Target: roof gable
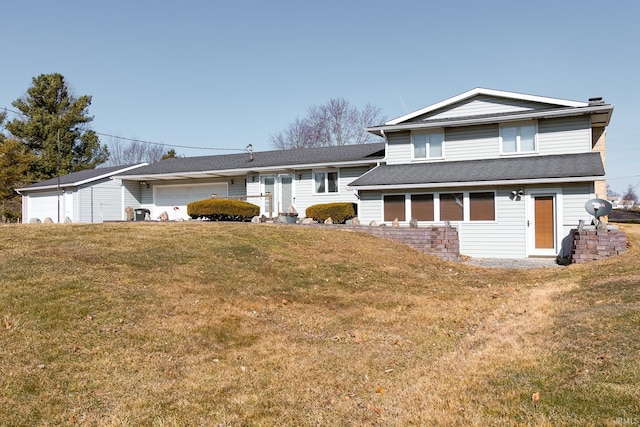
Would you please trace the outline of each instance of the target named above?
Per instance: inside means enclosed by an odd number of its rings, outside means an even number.
[[[417,122],[426,120],[447,119],[495,114],[515,113],[556,108],[576,107],[587,107],[589,103],[512,92],[481,88],[476,88],[471,90],[437,103],[389,121],[384,125],[395,125],[408,122]]]
[[[59,181],[60,187],[74,187],[102,179],[107,178],[119,173],[123,173],[147,165],[147,163],[138,163],[140,164],[127,165],[90,169],[72,173],[62,176],[59,178],[53,178],[18,189],[16,190],[18,191],[40,190],[55,187],[57,187]]]

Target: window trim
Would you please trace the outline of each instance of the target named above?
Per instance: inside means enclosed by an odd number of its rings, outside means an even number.
[[[312,194],[317,195],[325,195],[340,194],[340,169],[313,169],[311,174]],[[318,192],[316,188],[316,174],[323,173],[324,175],[324,182],[325,192]],[[329,180],[328,178],[330,173],[336,173],[336,191],[334,192],[329,191]]]
[[[512,156],[534,154],[538,153],[538,121],[527,121],[525,122],[517,122],[500,124],[499,133],[499,147],[501,156]],[[533,126],[534,130],[534,149],[531,151],[522,151],[521,146],[521,136],[520,128],[521,128],[526,126]],[[516,151],[512,152],[505,152],[504,149],[503,130],[510,128],[517,128],[516,141]]]
[[[434,130],[432,129],[428,130],[412,131],[410,136],[411,150],[411,161],[422,161],[443,160],[445,157],[445,134],[444,129],[440,128]],[[425,153],[425,157],[416,157],[416,152],[415,147],[414,136],[421,135],[430,135],[432,134],[440,134],[442,137],[441,151],[441,155],[437,157],[432,157],[430,154],[431,148],[428,139],[426,143]]]
[[[404,196],[405,200],[404,204],[405,208],[405,220],[400,222],[409,222],[414,216],[412,201],[412,196],[423,195],[431,195],[433,198],[433,220],[418,220],[419,222],[431,224],[432,223],[443,223],[446,221],[457,223],[469,223],[473,224],[482,223],[497,223],[498,189],[473,190],[453,190],[431,192],[427,191],[426,192],[388,193],[381,194],[382,208],[381,216],[383,223],[392,222],[385,219],[385,205],[384,201],[386,196]],[[493,196],[493,219],[471,220],[471,194],[476,194],[479,193],[491,193]],[[445,220],[441,218],[441,194],[462,194],[462,220]]]
[[[494,190],[487,190],[483,191],[470,191],[466,192],[465,197],[465,205],[469,207],[467,209],[469,217],[464,220],[473,223],[477,223],[481,222],[488,223],[492,223],[497,221],[497,201],[496,203],[497,196],[497,192]],[[493,219],[485,219],[471,220],[471,194],[482,194],[485,193],[491,193],[493,196]]]

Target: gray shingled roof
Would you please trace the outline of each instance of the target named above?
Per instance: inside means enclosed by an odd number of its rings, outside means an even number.
[[[248,153],[209,156],[176,158],[164,160],[135,170],[130,175],[148,175],[242,169],[254,169],[270,167],[280,167],[315,164],[326,164],[368,160],[375,161],[384,158],[385,143],[374,143],[372,144],[361,144],[315,148],[268,151],[258,151],[253,153],[253,159],[251,161]]]
[[[351,183],[350,187],[396,185],[437,184],[463,182],[484,182],[514,180],[544,179],[601,176],[605,174],[600,154],[595,152],[587,153],[543,156],[519,157],[463,161],[423,163],[378,166]]]
[[[60,177],[60,186],[74,186],[81,182],[89,181],[105,175],[112,175],[128,169],[136,165],[132,164],[130,165],[125,165],[91,169],[85,170],[64,175]],[[57,186],[58,182],[58,177],[36,183],[19,189],[19,191],[36,189],[46,187]]]

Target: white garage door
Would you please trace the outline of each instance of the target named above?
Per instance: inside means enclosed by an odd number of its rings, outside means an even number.
[[[165,186],[154,186],[154,202],[155,207],[152,213],[152,219],[156,219],[160,216],[162,212],[166,211],[170,220],[180,219],[188,219],[187,210],[187,204],[191,202],[211,198],[213,194],[219,197],[226,197],[228,192],[226,183],[211,183],[207,184],[187,185]]]
[[[22,219],[24,222],[28,222],[33,218],[39,218],[42,222],[46,218],[51,218],[54,222],[58,222],[58,202],[57,191],[51,192],[33,193],[28,195],[27,200],[27,218]],[[61,194],[60,203],[63,204],[63,198]],[[61,222],[65,219],[61,218]]]

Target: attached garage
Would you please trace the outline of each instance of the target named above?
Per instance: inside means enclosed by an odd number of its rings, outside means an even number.
[[[154,186],[154,205],[152,213],[152,218],[158,218],[163,212],[167,212],[170,220],[183,219],[188,219],[187,210],[187,205],[194,201],[208,199],[214,197],[227,197],[228,193],[228,184],[226,182],[222,183],[192,184],[186,185],[160,185]]]
[[[52,191],[34,192],[23,198],[23,217],[27,221],[34,219],[44,222],[48,217],[54,222],[64,222],[65,218],[65,202],[72,202],[72,195],[66,195],[61,191],[58,204],[58,191]],[[60,206],[60,216],[58,219],[58,205]],[[70,210],[72,210],[72,206],[69,206]]]
[[[137,198],[138,194],[131,194],[130,189],[123,185],[122,181],[112,179],[113,175],[147,165],[143,163],[137,165],[121,166],[93,169],[77,172],[31,185],[17,190],[22,196],[22,221],[27,223],[33,220],[43,221],[48,217],[54,222],[64,222],[68,220],[75,223],[90,223],[126,219],[125,202]]]

